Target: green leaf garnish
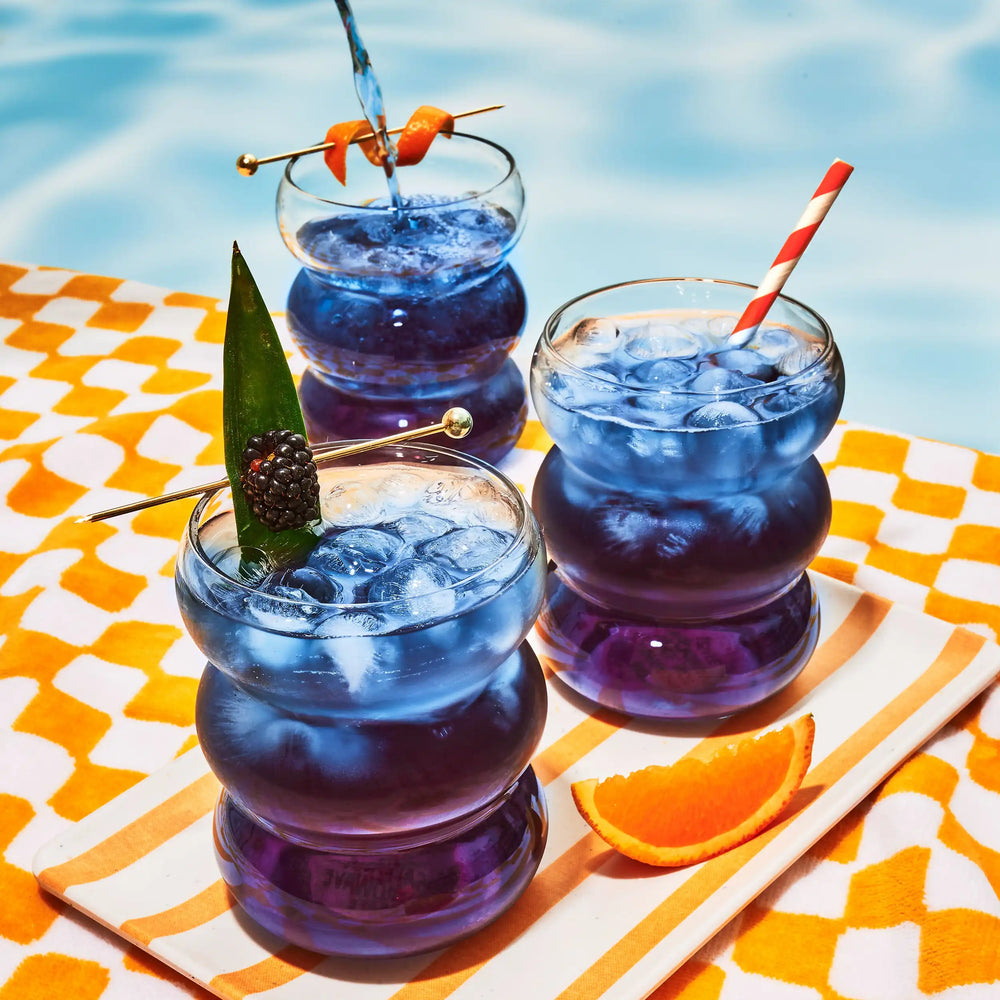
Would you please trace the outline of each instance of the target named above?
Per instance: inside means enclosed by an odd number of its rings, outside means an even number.
[[[254,279],[238,247],[234,241],[232,260],[232,279],[223,352],[223,434],[226,470],[231,486],[239,546],[261,549],[278,564],[305,557],[319,539],[310,526],[274,532],[256,519],[248,505],[240,483],[242,454],[249,438],[274,429],[286,428],[306,436],[305,424],[294,383],[272,319]]]

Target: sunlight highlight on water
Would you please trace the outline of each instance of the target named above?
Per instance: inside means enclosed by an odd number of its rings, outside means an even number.
[[[837,156],[856,164],[856,174],[785,290],[828,318],[843,350],[848,374],[846,417],[1000,451],[1000,334],[998,135],[1000,124],[1000,0],[806,0],[721,0],[712,4],[558,3],[554,0],[436,0],[435,4],[357,0],[359,24],[376,61],[392,127],[423,102],[457,111],[499,101],[507,106],[469,126],[513,151],[526,182],[530,218],[515,261],[529,294],[526,352],[551,310],[589,288],[637,277],[694,274],[758,281],[821,171]],[[276,233],[272,206],[280,167],[262,168],[252,180],[236,175],[235,158],[245,150],[261,156],[318,141],[332,122],[359,116],[344,33],[331,0],[99,0],[87,5],[11,0],[0,13],[6,58],[0,70],[0,127],[5,181],[0,199],[0,257],[130,277],[176,289],[226,296],[230,242],[238,237],[270,304],[280,310],[297,267]]]

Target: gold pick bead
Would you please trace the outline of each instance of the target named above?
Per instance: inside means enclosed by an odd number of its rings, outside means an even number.
[[[257,157],[249,153],[245,153],[238,157],[236,164],[238,172],[244,176],[252,176],[257,172],[258,166],[258,161]]]
[[[471,432],[473,425],[473,418],[468,411],[460,407],[453,407],[445,412],[442,418],[445,434],[454,439],[462,439]]]

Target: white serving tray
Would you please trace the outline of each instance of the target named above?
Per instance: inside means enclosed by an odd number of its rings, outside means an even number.
[[[549,838],[539,872],[520,901],[489,928],[447,950],[403,960],[359,962],[315,956],[254,928],[233,905],[219,877],[212,849],[211,812],[219,789],[199,750],[192,750],[81,821],[38,851],[33,868],[43,887],[225,999],[252,995],[270,1000],[441,1000],[507,1000],[515,990],[519,1000],[641,1000],[788,867],[996,676],[1000,668],[1000,648],[982,637],[817,574],[822,616],[820,646],[801,675],[780,694],[726,722],[657,727],[603,710],[589,712],[580,700],[552,680],[547,725],[534,767],[545,787],[550,813]],[[651,869],[617,855],[593,834],[575,810],[568,788],[572,780],[628,772],[651,763],[670,763],[702,740],[729,741],[743,732],[775,726],[811,711],[817,726],[812,769],[784,818],[747,844],[702,864],[674,870]]]

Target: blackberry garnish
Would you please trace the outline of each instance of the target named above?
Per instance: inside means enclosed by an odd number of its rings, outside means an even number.
[[[280,429],[249,437],[242,454],[240,483],[253,515],[273,532],[302,527],[319,518],[319,486],[316,467],[312,459],[312,453],[303,436],[286,429]]]

